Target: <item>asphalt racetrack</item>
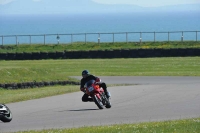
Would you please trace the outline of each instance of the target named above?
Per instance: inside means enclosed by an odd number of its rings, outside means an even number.
[[[86,126],[107,125],[113,124],[132,123],[169,120],[200,117],[200,77],[99,77],[108,84],[136,84],[138,85],[110,87],[108,89],[111,93],[112,97],[111,98],[112,107],[108,109],[99,110],[93,102],[82,103],[81,99],[83,92],[78,92],[56,96],[21,102],[8,104],[7,105],[13,113],[13,120],[9,123],[0,122],[0,132],[12,132],[28,130],[36,130],[58,128],[69,128]]]

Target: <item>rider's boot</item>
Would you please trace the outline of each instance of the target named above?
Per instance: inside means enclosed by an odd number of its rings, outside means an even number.
[[[111,97],[111,96],[110,92],[106,91],[108,92],[105,92],[105,94],[107,98]]]
[[[93,98],[88,98],[89,103],[90,102],[93,102]]]

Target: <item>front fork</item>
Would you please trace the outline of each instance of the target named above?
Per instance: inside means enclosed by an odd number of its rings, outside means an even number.
[[[108,101],[109,103],[109,98],[107,98],[107,95],[106,97],[105,92],[101,93],[103,94],[100,94],[102,98],[102,102],[105,106],[107,103]]]

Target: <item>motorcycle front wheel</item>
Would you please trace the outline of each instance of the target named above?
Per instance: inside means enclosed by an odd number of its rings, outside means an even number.
[[[111,101],[110,103],[109,99],[107,99],[106,106],[104,107],[108,108],[111,108]]]
[[[12,114],[10,110],[6,105],[2,104],[0,104],[0,120],[3,122],[10,122],[12,119]]]
[[[102,103],[101,99],[100,99],[95,95],[94,94],[94,98],[93,98],[96,105],[97,105],[99,109],[103,109],[104,107],[103,103]]]

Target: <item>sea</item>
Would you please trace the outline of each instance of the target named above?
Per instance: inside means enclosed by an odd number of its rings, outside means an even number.
[[[200,12],[191,12],[148,12],[142,13],[138,12],[132,13],[120,13],[98,14],[71,14],[37,15],[0,15],[0,45],[13,44],[33,44],[40,43],[49,44],[81,42],[128,42],[135,41],[133,42],[142,41],[170,41],[189,40],[200,41]]]

